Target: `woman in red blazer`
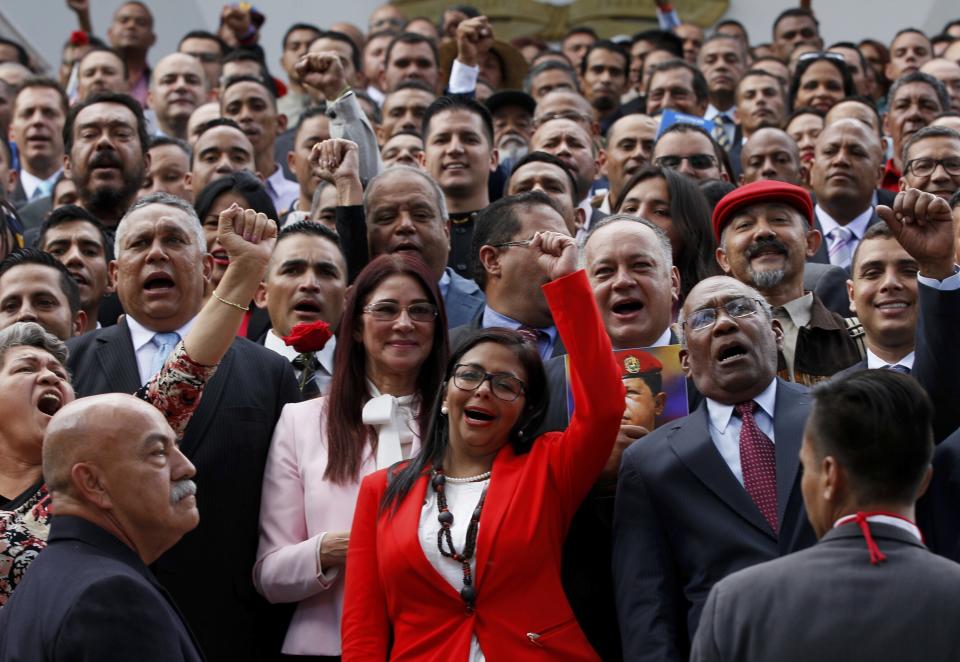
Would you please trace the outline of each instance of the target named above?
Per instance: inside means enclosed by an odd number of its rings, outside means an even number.
[[[411,462],[369,475],[361,486],[348,551],[343,628],[343,660],[458,660],[599,660],[577,624],[560,583],[561,549],[572,516],[603,468],[616,439],[623,407],[623,387],[585,272],[576,270],[576,245],[571,237],[548,232],[535,235],[528,249],[551,281],[543,286],[555,322],[571,360],[570,378],[576,405],[568,430],[529,439],[545,412],[548,396],[543,368],[535,345],[518,332],[494,329],[480,330],[453,354],[447,368],[447,378],[434,405],[422,450]]]

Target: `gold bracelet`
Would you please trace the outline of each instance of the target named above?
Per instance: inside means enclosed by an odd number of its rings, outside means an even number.
[[[226,300],[219,296],[215,289],[212,294],[216,299],[222,303],[236,308],[243,311],[249,311],[249,306],[245,306]]]

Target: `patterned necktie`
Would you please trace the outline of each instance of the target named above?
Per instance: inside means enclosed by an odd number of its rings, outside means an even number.
[[[909,367],[899,364],[892,365],[887,365],[883,368],[898,373],[910,375],[911,371]]]
[[[150,376],[156,375],[161,369],[165,361],[180,339],[179,335],[175,332],[169,332],[167,333],[156,333],[151,340],[155,347],[157,348],[152,360]]]
[[[831,244],[829,250],[829,259],[831,264],[846,268],[850,266],[854,236],[851,230],[842,226],[838,226],[830,232]]]
[[[541,329],[525,325],[521,325],[517,330],[525,339],[536,345],[538,352],[544,360],[550,358],[549,354],[545,355],[550,350],[549,343],[549,334]]]
[[[735,411],[741,419],[740,442],[740,457],[745,489],[775,533],[778,533],[777,508],[777,494],[775,448],[770,438],[759,429],[753,414],[759,408],[755,401],[735,404]]]
[[[713,118],[714,125],[711,132],[712,136],[728,153],[732,145],[732,142],[726,129],[727,125],[731,123],[730,118],[723,114],[719,114]]]

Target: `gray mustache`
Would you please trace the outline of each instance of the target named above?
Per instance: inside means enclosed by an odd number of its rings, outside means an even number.
[[[196,485],[191,479],[183,479],[174,482],[172,486],[170,500],[172,505],[176,505],[180,501],[188,496],[195,495],[197,490]]]

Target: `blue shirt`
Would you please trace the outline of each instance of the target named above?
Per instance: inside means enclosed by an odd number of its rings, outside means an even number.
[[[481,321],[481,328],[500,327],[507,328],[515,330],[519,329],[523,324],[513,319],[499,313],[488,306],[485,306]],[[538,335],[538,349],[542,359],[545,361],[552,357],[553,349],[558,336],[558,332],[555,326],[538,328],[542,333]]]

